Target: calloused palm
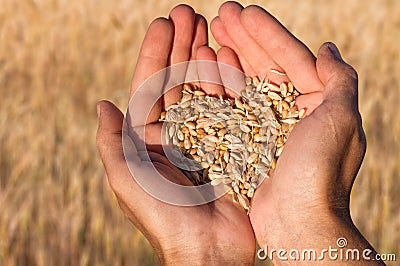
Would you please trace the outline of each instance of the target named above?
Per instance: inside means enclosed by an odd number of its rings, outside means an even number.
[[[282,234],[297,223],[300,230],[305,230],[301,224],[309,222],[310,226],[315,226],[315,230],[321,230],[312,222],[325,216],[341,216],[351,228],[352,224],[349,213],[349,197],[352,185],[365,152],[365,140],[357,104],[357,74],[353,69],[342,61],[338,51],[333,44],[324,44],[320,49],[317,60],[304,44],[297,39],[270,14],[258,6],[250,6],[245,8],[234,2],[226,2],[219,10],[219,15],[211,22],[211,31],[219,44],[233,49],[237,54],[244,71],[251,76],[258,76],[276,83],[290,80],[303,95],[298,97],[297,104],[300,108],[307,108],[307,116],[293,130],[278,161],[276,168],[269,179],[265,180],[255,193],[250,214],[251,222],[260,245],[271,243],[280,247],[285,246],[285,240]],[[304,245],[312,244],[316,236],[323,232],[316,232],[307,239],[302,239]],[[286,73],[286,77],[278,74],[271,69]]]
[[[123,115],[111,102],[103,101],[98,104],[99,112],[99,127],[97,137],[97,141],[102,160],[105,166],[110,185],[115,193],[122,210],[129,218],[145,235],[156,250],[161,260],[166,263],[190,261],[201,263],[201,259],[211,260],[215,262],[230,261],[240,264],[253,262],[255,247],[255,240],[249,219],[244,211],[238,205],[233,205],[229,196],[225,196],[212,203],[191,207],[183,207],[171,205],[158,200],[145,192],[132,177],[128,168],[124,156],[121,138],[121,132],[123,120]],[[213,50],[208,47],[207,32],[207,24],[204,18],[194,13],[193,9],[185,5],[180,5],[171,11],[169,19],[158,18],[150,25],[142,45],[132,83],[131,96],[140,85],[150,76],[160,70],[176,63],[197,59],[217,60],[217,56]],[[152,162],[140,162],[144,169],[151,163],[166,178],[180,184],[192,185],[181,171],[169,162],[157,148],[161,143],[161,125],[157,122],[162,108],[178,101],[180,88],[176,88],[163,96],[162,100],[158,101],[152,110],[146,123],[146,142]],[[219,54],[219,59],[224,62],[231,63],[235,68],[240,66],[235,56],[234,52],[227,48]],[[224,94],[223,86],[213,85],[204,88],[208,94]],[[207,71],[199,69],[199,76],[208,75]]]

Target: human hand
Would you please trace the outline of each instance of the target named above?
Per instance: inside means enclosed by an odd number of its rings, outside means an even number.
[[[120,207],[138,229],[142,231],[155,249],[162,263],[175,265],[186,264],[194,265],[208,263],[238,265],[253,264],[255,250],[255,240],[249,219],[244,211],[237,205],[232,204],[230,196],[227,195],[211,203],[198,206],[186,207],[170,205],[159,200],[146,193],[130,174],[123,150],[121,133],[124,119],[123,115],[111,102],[103,101],[98,104],[99,124],[97,139],[98,148],[105,167],[110,185],[117,197]],[[157,19],[150,25],[142,45],[132,83],[131,96],[142,83],[153,74],[162,69],[177,63],[195,59],[214,60],[218,59],[235,67],[240,67],[233,51],[228,48],[221,50],[217,56],[213,50],[207,46],[207,24],[204,18],[197,14],[189,6],[181,5],[171,11],[169,19]],[[161,125],[158,120],[162,109],[176,102],[179,98],[180,87],[168,92],[153,107],[146,121],[146,144],[151,162],[144,161],[140,162],[140,167],[145,170],[152,164],[166,178],[176,183],[188,186],[192,185],[183,173],[166,159],[160,150],[161,140]],[[224,95],[225,91],[222,86],[204,84],[203,88],[207,93],[215,95]],[[198,68],[199,78],[205,78],[209,73],[204,69]]]
[[[211,30],[218,43],[222,46],[229,46],[237,53],[244,71],[249,75],[267,79],[278,84],[290,80],[303,95],[297,98],[298,108],[307,108],[308,116],[298,123],[293,130],[277,163],[276,168],[257,190],[254,196],[250,213],[251,224],[261,247],[293,249],[313,248],[318,251],[333,245],[339,237],[345,237],[349,242],[348,248],[373,249],[358,231],[351,220],[349,208],[349,202],[351,189],[365,152],[366,144],[358,107],[357,74],[354,69],[343,61],[335,45],[331,43],[322,44],[316,59],[307,47],[293,36],[272,16],[260,7],[251,6],[244,9],[236,2],[227,2],[221,6],[218,17],[211,22]],[[286,73],[286,76],[280,75],[271,69]],[[324,265],[337,262],[324,260]],[[348,264],[359,262],[350,260]]]

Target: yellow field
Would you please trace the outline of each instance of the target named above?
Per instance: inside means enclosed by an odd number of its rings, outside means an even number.
[[[149,244],[121,213],[106,180],[104,171],[95,146],[96,117],[95,106],[97,101],[104,98],[110,99],[124,109],[128,101],[128,91],[139,47],[148,24],[157,16],[165,16],[178,1],[35,0],[0,0],[0,265],[152,265],[157,260]],[[362,232],[381,253],[396,253],[400,260],[400,101],[400,0],[372,1],[340,1],[295,0],[290,1],[259,1],[316,52],[321,42],[332,41],[338,44],[344,56],[358,71],[360,78],[360,106],[368,142],[367,154],[355,186],[351,204],[353,217]],[[189,1],[197,11],[202,13],[209,19],[216,15],[221,1]]]

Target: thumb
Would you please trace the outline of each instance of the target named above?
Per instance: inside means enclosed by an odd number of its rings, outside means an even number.
[[[342,178],[346,194],[350,192],[351,188],[365,153],[366,145],[365,136],[362,127],[362,123],[361,116],[358,109],[358,79],[356,71],[348,64],[343,60],[336,46],[332,43],[324,43],[321,47],[318,53],[317,62],[317,70],[319,77],[325,88],[323,92],[323,102],[321,106],[327,107],[320,110],[325,110],[324,117],[329,117],[329,121],[336,140],[336,145],[331,149],[342,156],[331,160],[340,162],[340,172],[339,176]],[[348,194],[344,197],[348,200],[349,196]],[[343,198],[343,195],[339,195],[338,198]]]
[[[118,172],[126,166],[122,144],[122,129],[124,116],[120,110],[113,104],[107,101],[100,101],[97,105],[97,110],[99,122],[96,140],[100,155],[104,165],[111,185],[113,184],[112,179],[114,176],[118,176]]]
[[[338,49],[335,44],[328,42],[322,45],[318,52],[317,61],[316,63],[318,75],[325,88],[323,95],[325,100],[334,96],[338,96],[343,100],[347,99],[351,103],[357,105],[358,89],[358,78],[355,70],[343,60]]]

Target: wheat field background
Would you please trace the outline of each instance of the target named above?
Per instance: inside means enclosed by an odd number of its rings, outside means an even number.
[[[128,91],[141,41],[149,23],[158,16],[167,16],[169,11],[179,1],[135,0],[126,1],[88,0],[0,0],[0,265],[153,265],[158,261],[147,241],[122,214],[106,180],[105,174],[95,146],[96,118],[96,102],[105,98],[113,101],[123,110],[128,102]],[[316,52],[325,40],[337,43],[345,59],[357,69],[360,77],[360,107],[368,143],[367,153],[355,185],[351,200],[352,215],[357,226],[380,253],[396,253],[400,257],[400,136],[400,0],[366,1],[362,0],[342,1],[293,0],[272,1],[241,2],[261,4]],[[186,1],[208,19],[214,17],[222,1]]]

